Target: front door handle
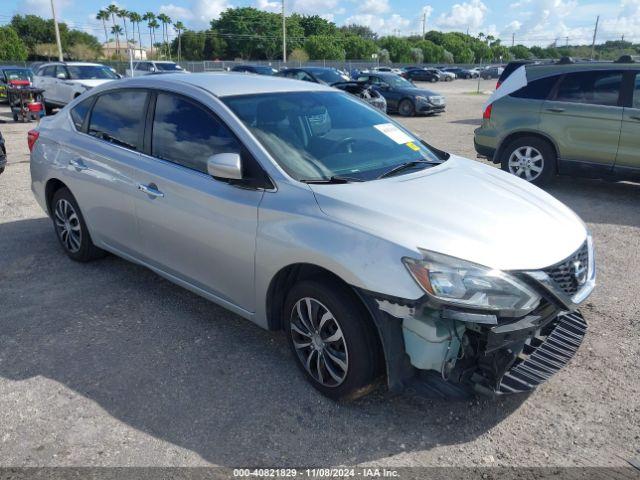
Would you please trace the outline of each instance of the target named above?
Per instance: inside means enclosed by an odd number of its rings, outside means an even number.
[[[69,161],[69,165],[79,171],[87,170],[88,168],[81,159],[73,159]]]
[[[138,184],[138,190],[152,197],[157,197],[162,198],[164,197],[164,193],[158,190],[158,186],[153,183],[151,183],[147,185],[142,184]]]
[[[559,113],[561,113],[565,111],[565,109],[561,108],[557,108],[553,107],[555,108],[547,108],[546,110],[550,112]]]

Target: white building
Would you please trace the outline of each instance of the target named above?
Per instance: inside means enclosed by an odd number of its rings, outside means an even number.
[[[137,43],[130,42],[127,44],[123,39],[119,44],[119,52],[123,59],[128,59],[129,57],[128,49],[133,49],[133,60],[147,60],[147,51],[143,47],[141,50]],[[102,44],[102,50],[104,57],[111,58],[117,55],[118,50],[118,46],[115,41],[111,41]]]

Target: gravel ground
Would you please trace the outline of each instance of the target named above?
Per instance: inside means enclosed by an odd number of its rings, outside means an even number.
[[[6,107],[2,107],[0,129],[7,141],[10,165],[0,179],[0,458],[0,466],[183,466],[206,465],[318,466],[337,465],[422,466],[468,465],[542,466],[623,466],[628,459],[640,457],[640,287],[640,185],[559,178],[548,190],[580,214],[594,234],[600,283],[583,310],[591,329],[571,364],[530,396],[454,403],[405,396],[393,397],[382,390],[352,404],[334,404],[309,387],[294,365],[282,334],[268,332],[164,280],[145,269],[112,256],[85,266],[65,258],[47,220],[30,193],[26,132],[31,126],[9,122]],[[486,95],[475,95],[476,81],[459,81],[434,86],[448,97],[448,112],[438,117],[402,120],[434,145],[475,159],[472,138]],[[481,90],[489,90],[494,82],[482,82]]]

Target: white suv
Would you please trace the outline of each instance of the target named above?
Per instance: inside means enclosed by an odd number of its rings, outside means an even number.
[[[153,74],[172,73],[190,73],[174,62],[170,61],[142,61],[135,64],[133,70],[133,75],[131,75],[131,69],[126,69],[126,77],[135,76],[141,76]]]
[[[34,85],[45,90],[44,95],[45,105],[48,115],[54,107],[62,107],[86,91],[101,84],[120,78],[116,72],[107,66],[96,63],[72,62],[57,62],[45,64],[39,67],[35,74]]]

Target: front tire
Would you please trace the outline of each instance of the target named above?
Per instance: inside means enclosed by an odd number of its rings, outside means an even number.
[[[290,291],[285,304],[286,329],[290,347],[297,364],[311,384],[324,395],[334,400],[351,400],[366,395],[376,386],[376,379],[379,373],[380,355],[376,334],[368,318],[368,313],[353,294],[344,288],[317,280],[308,280],[296,284]]]
[[[400,102],[398,109],[399,114],[402,116],[407,117],[411,117],[415,115],[415,107],[412,101],[408,99],[405,99]]]
[[[72,259],[79,262],[87,262],[104,256],[107,253],[94,245],[79,207],[75,199],[71,193],[67,188],[61,188],[54,193],[51,203],[52,220],[57,237],[66,254]]]
[[[556,156],[555,151],[549,142],[541,138],[532,136],[518,138],[508,144],[503,150],[501,156],[501,168],[505,171],[517,176],[531,183],[538,185],[542,185],[548,182],[556,173]]]

